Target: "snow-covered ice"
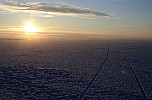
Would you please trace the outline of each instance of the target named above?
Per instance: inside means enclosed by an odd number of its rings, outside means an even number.
[[[152,50],[152,46],[151,41],[86,41],[68,42],[70,41],[62,42],[56,41],[52,42],[48,41],[40,41],[8,40],[0,41],[0,100],[76,100],[82,93],[101,65],[107,53],[107,48],[111,49],[110,50],[108,58],[104,65],[95,79],[83,99],[92,100],[143,100],[143,97],[138,85],[132,72],[127,62],[122,55],[126,56],[130,62],[148,98],[148,99],[152,99]]]

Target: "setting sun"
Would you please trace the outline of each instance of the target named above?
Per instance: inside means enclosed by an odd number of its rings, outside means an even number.
[[[28,33],[32,33],[39,32],[39,31],[36,27],[36,26],[31,23],[26,23],[24,27],[24,32]]]

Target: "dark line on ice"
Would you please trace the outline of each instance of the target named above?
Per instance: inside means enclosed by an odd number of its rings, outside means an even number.
[[[80,96],[79,96],[77,100],[83,100],[85,95],[86,95],[87,92],[93,82],[98,74],[105,63],[108,57],[109,53],[109,47],[105,58],[102,64],[96,73],[87,86]]]
[[[126,56],[122,54],[123,56],[126,60],[129,65],[130,68],[137,82],[142,94],[144,98],[144,100],[148,100],[147,96],[138,78],[135,73],[133,68],[132,67],[131,63],[130,62],[126,57]]]

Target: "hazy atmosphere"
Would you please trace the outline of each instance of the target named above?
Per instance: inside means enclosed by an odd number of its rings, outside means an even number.
[[[152,19],[151,21],[152,15],[151,7],[152,1],[150,0],[61,0],[10,0],[12,1],[6,0],[0,0],[0,38],[3,39],[43,39],[60,39],[58,40],[65,39],[91,39],[96,40],[96,39],[100,40],[107,39],[151,39],[152,37],[151,29],[152,25]],[[30,27],[31,29],[27,28]]]

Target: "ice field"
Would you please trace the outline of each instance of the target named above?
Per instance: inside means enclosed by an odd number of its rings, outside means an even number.
[[[80,41],[74,42],[68,41],[64,42],[58,41],[35,41],[13,40],[1,40],[0,43],[0,100],[77,100],[82,94],[86,88],[88,86],[88,90],[86,92],[83,96],[83,100],[145,100],[142,92],[141,91],[141,87],[148,100],[152,100],[152,41],[88,41]],[[99,72],[93,81],[89,87],[88,85],[97,72],[98,70]],[[109,48],[108,56],[104,64],[103,63],[108,51]],[[139,82],[138,83],[134,75],[135,74]],[[125,60],[128,59],[129,63]],[[133,74],[132,69],[134,72]],[[140,88],[139,83],[141,86]]]

